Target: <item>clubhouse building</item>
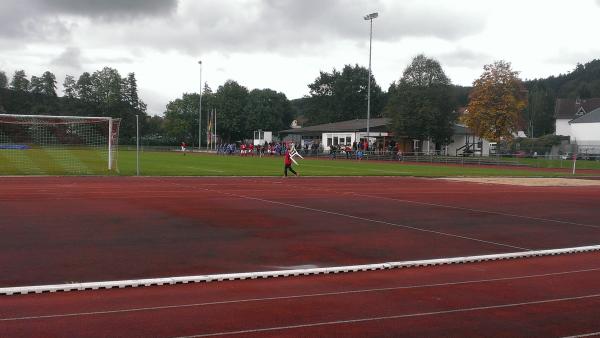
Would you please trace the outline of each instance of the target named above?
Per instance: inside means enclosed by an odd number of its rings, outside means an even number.
[[[435,153],[453,156],[469,155],[488,156],[490,152],[490,142],[475,136],[465,125],[454,124],[454,134],[452,142],[447,145],[437,145],[430,140],[422,141],[395,134],[392,130],[391,118],[371,118],[369,125],[369,149],[374,150],[386,150],[391,143],[399,150],[405,153],[420,153],[431,154]],[[297,127],[281,131],[280,136],[302,146],[304,148],[316,145],[326,151],[330,150],[332,145],[339,147],[364,142],[367,137],[367,119],[356,119],[305,127]]]

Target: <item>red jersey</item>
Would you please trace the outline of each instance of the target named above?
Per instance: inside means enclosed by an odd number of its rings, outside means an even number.
[[[286,150],[285,155],[284,162],[286,166],[288,166],[292,164],[291,158],[288,150]]]

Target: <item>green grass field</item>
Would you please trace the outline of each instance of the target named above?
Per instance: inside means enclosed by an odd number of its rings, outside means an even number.
[[[475,166],[414,164],[403,162],[386,162],[315,159],[300,160],[300,165],[295,167],[302,176],[418,176],[425,177],[470,176],[478,177],[489,176],[540,177],[558,177],[570,175],[570,167],[566,162],[564,169],[559,171],[537,170],[533,168],[500,168],[495,166],[479,167]],[[140,158],[140,173],[145,176],[283,176],[283,157],[262,157],[219,156],[207,154],[189,153],[184,157],[181,152],[142,152]],[[119,152],[119,173],[106,171],[106,161],[99,158],[97,154],[90,151],[76,150],[71,151],[74,159],[67,161],[49,151],[32,149],[28,150],[0,150],[0,175],[119,175],[128,176],[136,174],[136,152],[123,150]],[[586,175],[585,171],[580,171],[577,175]],[[25,166],[18,165],[16,161],[25,164]]]
[[[414,176],[433,177],[456,176],[517,176],[522,177],[533,176],[556,177],[568,175],[568,169],[561,172],[515,168],[504,169],[492,166],[486,167],[414,164],[397,162],[380,162],[315,159],[300,160],[299,166],[294,166],[302,176]],[[199,154],[189,154],[185,156],[177,152],[142,152],[140,159],[141,175],[194,176],[283,176],[283,157],[256,157],[222,156]],[[124,151],[119,154],[119,166],[121,175],[135,175],[135,151]]]

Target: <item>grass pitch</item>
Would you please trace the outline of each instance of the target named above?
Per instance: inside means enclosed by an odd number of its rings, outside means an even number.
[[[460,176],[477,177],[495,177],[502,176],[525,177],[556,177],[567,176],[571,173],[568,167],[558,171],[530,168],[511,168],[491,166],[482,166],[429,164],[416,164],[407,162],[355,160],[304,159],[294,168],[303,176],[401,176],[446,177]],[[140,174],[147,176],[283,176],[283,158],[279,156],[254,157],[222,156],[200,153],[188,153],[184,156],[180,151],[164,152],[150,152],[140,153]],[[79,149],[70,151],[72,156],[68,160],[47,150],[33,149],[29,150],[0,150],[0,175],[122,175],[127,176],[136,175],[136,151],[120,150],[118,159],[119,173],[107,171],[105,158],[97,153]]]
[[[504,176],[527,177],[537,176],[548,177],[559,177],[567,175],[567,169],[560,172],[553,171],[517,168],[503,168],[492,166],[486,167],[432,164],[415,164],[404,162],[363,161],[339,159],[335,160],[323,159],[311,159],[299,160],[299,165],[293,167],[303,176],[414,176],[431,177],[464,176],[484,177],[489,176]],[[283,158],[279,156],[256,157],[222,156],[193,153],[189,153],[185,156],[179,152],[142,152],[140,156],[140,175],[155,176],[163,175],[168,176],[283,176]],[[119,156],[120,175],[135,175],[136,167],[135,151],[122,151]]]

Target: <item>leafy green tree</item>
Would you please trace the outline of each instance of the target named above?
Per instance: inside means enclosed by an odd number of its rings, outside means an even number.
[[[7,88],[8,84],[8,79],[5,72],[4,71],[0,71],[0,89],[5,88]]]
[[[245,109],[248,116],[248,121],[247,130],[257,130],[278,131],[284,129],[292,121],[291,110],[291,106],[285,94],[276,92],[270,89],[253,89],[248,96],[248,102]]]
[[[123,79],[122,84],[123,97],[125,101],[129,103],[134,109],[140,109],[140,101],[138,95],[137,85],[137,81],[135,77],[135,73],[129,73],[127,77]]]
[[[352,119],[366,118],[368,90],[368,80],[369,78],[368,69],[357,65],[353,66],[345,65],[341,72],[335,69],[330,73],[324,72],[320,72],[319,77],[312,83],[308,85],[310,92],[310,102],[305,106],[306,110],[305,113],[310,125],[333,122]],[[371,116],[376,117],[381,116],[384,105],[385,97],[380,87],[376,82],[373,75],[371,75]]]
[[[390,98],[385,110],[386,115],[392,119],[392,123],[397,135],[420,140],[426,140],[430,139],[435,142],[438,147],[449,143],[453,134],[453,125],[456,120],[455,103],[453,96],[453,89],[448,78],[437,60],[428,58],[423,55],[418,55],[404,71],[403,75],[398,84],[393,83],[388,91]]]
[[[108,112],[110,108],[123,100],[121,88],[122,80],[118,71],[110,67],[106,67],[101,70],[94,72],[91,77],[92,88],[93,90],[93,96],[96,102],[103,105],[104,111]]]
[[[400,85],[403,86],[407,85],[414,87],[429,87],[441,85],[449,86],[451,83],[449,79],[444,72],[440,64],[437,60],[431,58],[427,58],[424,54],[420,54],[414,57],[410,65],[404,70],[403,75],[400,81]]]
[[[524,119],[527,124],[527,135],[530,137],[536,137],[554,133],[554,116],[555,94],[545,85],[543,81],[536,81],[529,86],[528,95],[528,104],[524,115]]]
[[[42,79],[36,76],[32,76],[30,81],[29,84],[29,90],[31,93],[38,94],[42,94],[43,92],[43,84]]]
[[[80,75],[75,88],[78,95],[78,98],[85,102],[90,102],[94,101],[94,91],[91,73],[85,72]]]
[[[29,88],[29,81],[27,78],[24,70],[19,70],[14,73],[11,83],[10,88],[16,91],[28,92]]]
[[[56,83],[57,85],[56,77],[52,72],[48,71],[47,71],[42,74],[42,75],[40,79],[41,81],[41,88],[42,94],[50,96],[57,96],[56,90],[57,88]]]
[[[74,77],[70,75],[66,75],[65,79],[63,83],[64,95],[69,98],[73,98],[77,97],[77,83],[74,78]]]
[[[224,140],[231,141],[236,141],[251,137],[252,130],[248,128],[248,118],[245,109],[247,105],[249,93],[247,88],[232,80],[228,80],[221,86],[217,90],[214,97],[217,112],[218,128],[217,133],[222,136]]]
[[[493,64],[485,65],[483,74],[474,83],[474,87],[470,95],[470,100],[467,114],[463,115],[463,122],[480,137],[493,141],[510,140],[519,129],[521,120],[522,112],[527,105],[527,99],[525,87],[518,77],[518,72],[512,70],[510,62],[498,61]]]
[[[184,93],[182,97],[169,102],[166,107],[166,110],[164,114],[164,130],[168,137],[177,140],[180,142],[184,141],[189,144],[198,144],[198,121],[199,94],[195,93]]]

